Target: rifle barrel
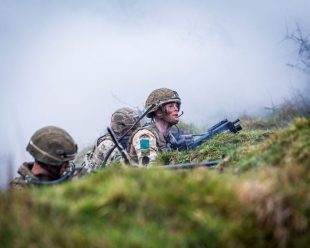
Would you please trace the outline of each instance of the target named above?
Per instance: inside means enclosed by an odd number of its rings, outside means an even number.
[[[212,167],[217,165],[220,163],[217,161],[202,161],[204,162],[199,162],[187,163],[171,165],[166,165],[154,167],[154,168],[158,168],[175,169],[188,169],[197,167],[201,166],[208,167]]]
[[[226,123],[227,122],[229,121],[226,119],[225,119],[221,121],[210,128],[209,127],[208,131],[211,132],[220,126]]]

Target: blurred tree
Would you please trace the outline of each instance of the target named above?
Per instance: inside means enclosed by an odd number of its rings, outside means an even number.
[[[286,38],[293,41],[297,46],[297,51],[299,60],[297,64],[288,64],[288,66],[292,66],[291,67],[300,69],[306,73],[310,75],[310,33],[304,33],[298,24],[296,30],[292,33],[287,35]]]

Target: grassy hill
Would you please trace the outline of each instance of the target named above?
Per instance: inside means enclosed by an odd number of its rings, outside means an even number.
[[[1,247],[161,247],[307,247],[310,242],[310,120],[306,118],[297,118],[289,127],[278,129],[253,129],[251,125],[237,134],[224,134],[216,137],[192,152],[173,152],[161,155],[156,162],[162,164],[209,160],[221,160],[225,156],[223,163],[213,169],[201,168],[190,170],[175,171],[163,169],[151,169],[123,168],[117,165],[87,176],[78,180],[51,187],[41,188],[32,188],[19,192],[0,192],[0,233]]]

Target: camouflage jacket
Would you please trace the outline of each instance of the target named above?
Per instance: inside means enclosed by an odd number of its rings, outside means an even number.
[[[20,189],[28,187],[32,185],[34,185],[27,181],[26,177],[29,176],[36,179],[40,180],[39,178],[32,174],[31,170],[34,164],[34,162],[25,162],[19,167],[18,172],[18,174],[21,176],[16,177],[12,180],[11,180],[9,184],[9,188],[16,189]],[[85,170],[82,170],[85,168],[75,168],[75,169],[72,175],[68,179],[68,180],[72,180],[77,179],[86,174]]]
[[[32,174],[31,170],[33,166],[34,163],[32,162],[24,162],[20,167],[19,166],[18,173],[20,176],[14,178],[9,184],[9,188],[20,189],[24,188],[30,185],[28,183],[26,180],[26,176],[28,175],[34,177],[36,177]]]
[[[89,171],[88,172],[98,169],[101,166],[105,159],[110,149],[114,146],[114,141],[113,143],[112,139],[109,134],[106,134],[98,139],[96,144],[92,152],[88,152],[85,156],[84,161],[86,164],[85,168]],[[111,165],[112,162],[118,161],[122,161],[121,159],[121,155],[117,149],[115,148],[107,160],[106,165],[107,166]]]
[[[128,145],[128,153],[132,160],[140,165],[147,165],[144,161],[145,157],[148,162],[151,162],[155,160],[158,153],[164,152],[166,151],[170,151],[171,149],[170,145],[175,139],[173,135],[172,135],[170,131],[166,137],[161,138],[158,128],[156,127],[154,123],[152,123],[140,128],[132,135]],[[142,143],[147,141],[148,145],[148,149],[141,148]]]

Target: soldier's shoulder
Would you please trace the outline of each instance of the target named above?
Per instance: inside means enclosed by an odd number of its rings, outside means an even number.
[[[101,136],[97,139],[97,146],[98,146],[103,142],[108,140],[109,141],[113,142],[111,137],[110,134],[105,134]]]
[[[102,137],[98,138],[97,143],[94,148],[93,151],[95,153],[99,151],[103,151],[110,148],[110,147],[114,145],[114,144],[110,135],[109,134],[105,134],[107,135],[101,136]]]
[[[113,147],[114,143],[112,140],[113,139],[107,139],[109,138],[102,140],[98,146],[97,145],[97,149],[101,150],[110,149],[112,145]]]
[[[148,137],[152,137],[156,138],[156,134],[155,133],[150,127],[146,126],[144,127],[142,127],[137,130],[133,135],[133,139],[134,139],[146,136]]]
[[[18,176],[20,177],[17,177],[10,181],[9,186],[10,189],[22,189],[28,187],[28,184],[24,177]]]
[[[33,176],[31,170],[31,169],[33,166],[34,162],[25,162],[21,164],[17,171],[20,176],[15,177],[14,179],[10,181],[9,186],[9,188],[20,189],[29,186],[29,184],[26,179],[27,176]]]

